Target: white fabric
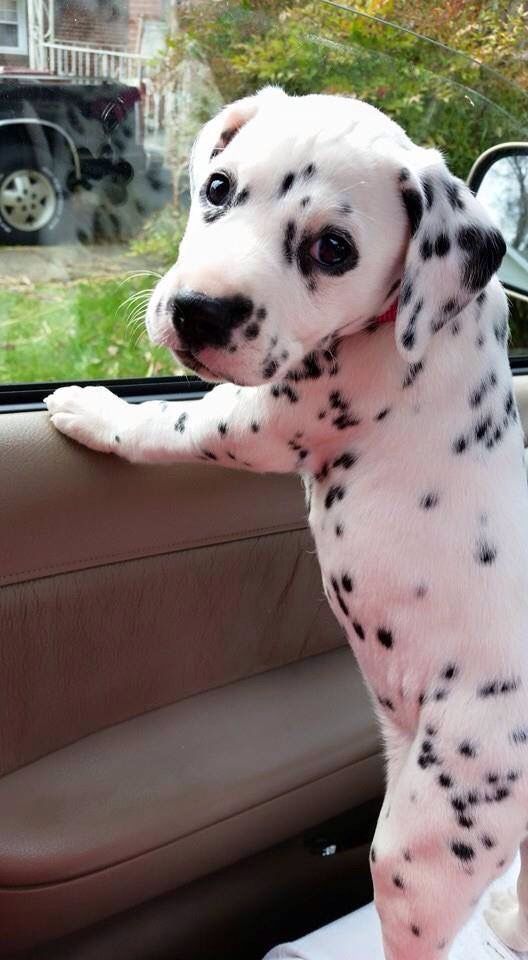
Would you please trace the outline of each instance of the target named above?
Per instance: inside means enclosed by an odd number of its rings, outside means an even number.
[[[384,960],[379,919],[373,903],[366,906],[290,944],[279,945],[266,954],[264,960]],[[505,947],[489,928],[482,915],[489,896],[489,890],[479,903],[472,917],[457,937],[449,955],[449,960],[528,960],[528,953],[518,954]],[[515,885],[519,869],[519,858],[517,857],[510,869],[493,884],[492,888],[507,888]]]

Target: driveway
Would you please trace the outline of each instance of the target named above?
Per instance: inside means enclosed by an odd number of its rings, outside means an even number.
[[[68,244],[59,246],[11,247],[0,247],[0,286],[16,289],[23,289],[36,283],[57,282],[69,282],[82,279],[109,278],[116,276],[122,277],[140,270],[159,270],[159,266],[153,258],[131,254],[123,244],[104,244],[91,246]]]

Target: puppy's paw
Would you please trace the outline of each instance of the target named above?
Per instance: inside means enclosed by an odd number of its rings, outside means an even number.
[[[59,388],[44,400],[50,413],[52,423],[63,434],[97,451],[104,452],[118,452],[124,430],[132,423],[134,411],[126,402],[103,387],[87,387],[69,386]]]

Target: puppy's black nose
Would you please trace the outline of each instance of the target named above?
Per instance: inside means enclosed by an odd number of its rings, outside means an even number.
[[[188,350],[195,351],[207,347],[225,347],[230,343],[232,331],[248,320],[253,311],[253,303],[250,299],[238,294],[231,297],[211,297],[201,292],[182,290],[171,299],[172,318],[174,326],[182,343]]]

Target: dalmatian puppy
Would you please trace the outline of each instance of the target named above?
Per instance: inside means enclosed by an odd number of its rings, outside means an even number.
[[[195,461],[254,471],[299,472],[305,482],[309,520],[320,560],[324,590],[358,660],[378,714],[386,746],[387,790],[371,853],[371,865],[387,960],[445,960],[452,940],[488,884],[507,867],[521,843],[523,866],[517,894],[501,894],[487,912],[489,923],[512,949],[528,948],[528,532],[528,502],[522,438],[507,355],[507,302],[495,274],[506,249],[502,238],[469,190],[449,173],[438,151],[415,146],[400,127],[369,105],[353,99],[327,96],[290,97],[277,88],[269,88],[225,108],[199,135],[192,157],[192,207],[177,261],[154,289],[146,323],[152,342],[166,345],[189,368],[218,385],[200,401],[129,405],[102,387],[62,387],[46,399],[54,426],[63,433],[97,451],[113,453],[135,463]]]

